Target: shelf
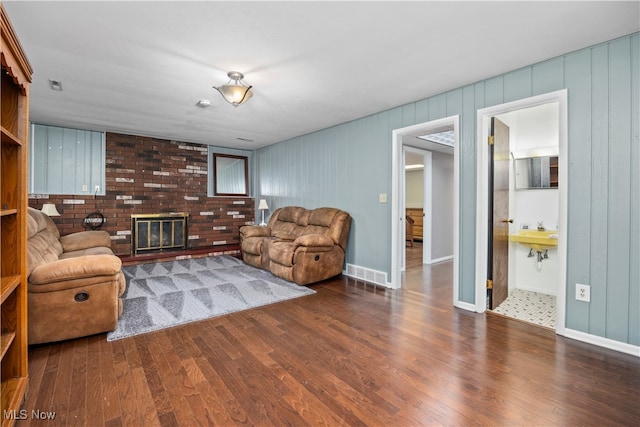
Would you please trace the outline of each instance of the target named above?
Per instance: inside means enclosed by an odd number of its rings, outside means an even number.
[[[0,336],[0,359],[2,359],[13,342],[16,336],[15,332],[5,332],[7,333],[2,333]]]
[[[29,90],[33,72],[7,15],[4,5],[0,3],[0,51],[2,58],[0,78],[1,105],[0,138],[0,217],[2,243],[0,249],[2,253],[0,277],[0,309],[2,315],[0,337],[1,370],[0,375],[1,427],[9,427],[15,424],[28,387],[27,296],[27,282],[26,278],[27,264],[27,185],[29,126]]]
[[[16,412],[21,406],[22,400],[25,394],[28,382],[28,377],[15,377],[17,378],[4,379],[3,377],[2,384],[1,402],[3,410],[8,410],[8,408],[15,408]],[[15,420],[10,417],[3,416],[2,421],[2,426],[9,426],[14,424]]]
[[[4,303],[6,299],[20,284],[20,279],[21,279],[20,275],[14,275],[1,278],[1,294],[0,303]]]
[[[12,144],[20,146],[24,145],[23,144],[23,142],[17,137],[4,127],[0,126],[0,129],[2,137],[2,143]]]

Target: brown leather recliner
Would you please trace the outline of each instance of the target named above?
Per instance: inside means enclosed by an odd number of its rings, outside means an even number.
[[[60,237],[59,231],[53,221],[47,215],[36,209],[28,208],[28,331],[29,344],[33,344],[57,341],[95,334],[114,330],[122,311],[121,297],[125,290],[126,284],[125,277],[121,270],[121,260],[110,250],[111,242],[109,234],[104,231],[87,231],[75,233]]]
[[[351,218],[348,213],[338,209],[326,207],[309,210],[301,207],[292,206],[277,209],[271,217],[267,226],[244,226],[240,228],[242,257],[247,264],[268,270],[275,275],[289,281],[304,285],[334,277],[342,272],[351,222]]]

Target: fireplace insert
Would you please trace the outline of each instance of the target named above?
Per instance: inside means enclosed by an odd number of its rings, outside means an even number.
[[[143,214],[131,215],[132,227],[132,252],[134,255],[144,252],[158,252],[162,251],[186,249],[187,243],[187,220],[189,215],[186,213],[165,213],[161,214]]]

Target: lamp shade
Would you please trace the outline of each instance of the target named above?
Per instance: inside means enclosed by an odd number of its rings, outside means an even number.
[[[239,106],[247,101],[251,98],[253,94],[250,87],[246,87],[241,85],[232,85],[224,85],[218,88],[217,88],[226,101],[235,106]]]
[[[56,216],[60,216],[60,214],[57,210],[55,204],[48,203],[44,203],[42,207],[41,211],[47,215],[51,217]]]
[[[266,200],[264,199],[260,199],[258,207],[258,210],[268,210],[269,208]]]

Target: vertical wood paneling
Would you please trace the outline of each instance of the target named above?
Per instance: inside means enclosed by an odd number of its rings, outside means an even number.
[[[445,94],[441,94],[430,98],[429,105],[429,121],[440,119],[446,117],[446,92]]]
[[[458,114],[463,110],[463,88],[458,89],[447,92],[446,97],[446,117]]]
[[[532,95],[538,95],[555,91],[560,90],[564,88],[564,57],[559,57],[537,64],[532,67]]]
[[[418,123],[416,122],[416,118],[415,109],[416,111],[415,103],[411,103],[413,104],[408,104],[402,107],[403,115],[403,127],[412,125]]]
[[[483,107],[488,107],[501,104],[505,102],[504,95],[504,76],[498,76],[484,81],[484,100]]]
[[[506,74],[504,77],[504,102],[508,102],[525,98],[531,97],[532,95],[531,85],[532,79],[531,67],[527,67]]]
[[[592,51],[592,104],[591,129],[592,145],[590,163],[591,167],[590,208],[590,258],[590,277],[586,283],[592,286],[594,294],[590,307],[589,332],[606,337],[607,280],[609,264],[603,261],[608,258],[608,246],[607,242],[609,233],[608,191],[610,168],[609,135],[608,130],[610,126],[609,119],[609,51],[607,45],[595,47]],[[579,197],[579,191],[571,191],[570,196],[576,192]],[[578,272],[578,265],[571,270]],[[597,242],[596,246],[592,246],[593,242]],[[582,304],[574,303],[582,308]]]
[[[630,240],[631,246],[629,254],[630,270],[630,284],[637,284],[631,287],[629,302],[629,343],[640,346],[640,221],[640,166],[640,120],[636,119],[640,116],[640,32],[631,37],[631,88],[630,92],[632,105],[631,110],[632,123],[631,136],[631,188],[630,200],[631,204]]]
[[[591,183],[591,115],[591,57],[589,49],[566,56],[566,77],[568,94],[571,107],[568,111],[568,123],[569,143],[567,150],[569,159],[568,182],[568,202],[571,207],[581,204],[590,205]],[[590,284],[590,270],[593,266],[591,258],[591,218],[582,211],[570,209],[568,213],[568,239],[567,244],[574,263],[568,273],[567,307],[567,327],[574,329],[589,322],[589,305],[574,299],[575,292],[574,287],[576,283]],[[599,289],[594,287],[591,291],[594,296],[599,293],[604,297],[605,288]]]
[[[62,155],[63,151],[63,133],[61,128],[50,128],[47,133],[48,138],[48,158],[52,160],[48,164],[62,164],[63,159]],[[61,194],[63,190],[62,168],[56,169],[52,168],[48,168],[46,182],[48,193]]]
[[[33,125],[33,140],[31,146],[31,174],[29,186],[30,192],[35,193],[78,195],[93,195],[96,184],[100,188],[99,194],[104,194],[105,172],[105,151],[104,134],[100,132],[89,131],[41,125]],[[86,184],[87,190],[82,190]]]
[[[46,182],[44,179],[40,180],[36,179],[36,174],[47,177],[48,173],[47,164],[46,160],[48,155],[48,146],[44,144],[36,144],[35,141],[40,140],[44,140],[46,137],[46,129],[39,126],[32,126],[32,140],[29,148],[32,153],[30,156],[29,181],[29,188],[31,193],[46,193]]]
[[[478,108],[478,102],[484,102],[484,84],[471,85],[463,88],[462,104],[459,121],[459,141],[460,145],[458,158],[460,175],[459,182],[460,190],[459,199],[459,232],[460,236],[464,235],[475,236],[476,230],[476,192],[475,188],[477,155],[476,144],[476,112]],[[471,304],[475,304],[475,245],[469,244],[459,246],[459,283],[458,296],[461,301]]]
[[[416,107],[415,111],[416,119],[416,123],[423,123],[429,121],[429,103],[428,99],[427,99],[416,102]]]
[[[355,222],[346,261],[389,272],[390,247],[390,205],[377,203],[377,193],[390,192],[391,168],[391,130],[460,113],[460,296],[462,301],[473,303],[475,298],[476,144],[476,113],[478,109],[564,88],[568,88],[569,137],[568,156],[569,202],[567,277],[567,327],[624,342],[640,343],[640,332],[635,324],[640,320],[638,269],[640,221],[638,163],[638,100],[638,79],[639,35],[634,35],[556,58],[362,119],[261,149],[256,153],[260,174],[260,190],[283,196],[283,190],[292,192],[282,200],[296,200],[301,206],[312,207],[313,200],[330,202],[352,213]],[[575,282],[592,285],[592,300],[590,304],[575,302]],[[281,188],[280,180],[292,183],[289,187]],[[319,152],[313,145],[324,147]]]
[[[95,187],[91,181],[91,153],[90,148],[87,149],[87,140],[89,133],[79,130],[75,132],[75,146],[76,152],[75,159],[75,163],[73,167],[73,180],[74,184],[72,188],[77,189],[80,193],[82,190],[82,185],[87,183],[87,188],[90,194],[93,194]],[[84,177],[88,175],[88,179]]]
[[[607,312],[606,337],[619,341],[626,341],[628,337],[629,318],[628,305],[621,302],[628,300],[630,294],[629,259],[630,246],[629,233],[631,221],[630,191],[631,161],[631,90],[630,38],[624,38],[611,43],[609,49],[609,103],[609,177],[608,200],[609,213],[608,230]]]
[[[80,193],[83,187],[75,181],[75,175],[68,172],[73,170],[77,162],[78,162],[76,150],[76,130],[72,129],[67,129],[63,129],[62,150],[62,190],[59,194],[64,194],[68,192],[72,193]]]

